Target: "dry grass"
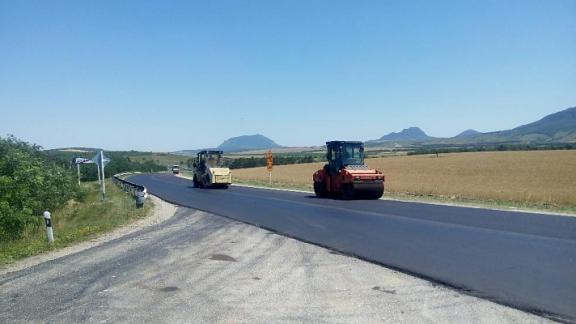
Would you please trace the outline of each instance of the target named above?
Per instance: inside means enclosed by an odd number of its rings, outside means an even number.
[[[366,161],[369,166],[383,171],[386,176],[386,191],[393,194],[441,197],[462,200],[475,200],[495,202],[510,202],[522,205],[529,205],[576,208],[576,151],[528,151],[526,152],[489,152],[442,154],[438,158],[434,155],[402,156],[370,159]],[[275,166],[273,173],[273,183],[286,187],[303,188],[311,189],[313,171],[321,168],[323,163]],[[233,170],[233,177],[242,182],[267,183],[268,174],[265,168]]]

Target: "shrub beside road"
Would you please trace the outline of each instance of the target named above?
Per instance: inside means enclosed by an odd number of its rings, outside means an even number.
[[[85,183],[79,186],[73,169],[48,159],[39,147],[19,140],[13,137],[0,138],[0,265],[28,256],[88,239],[137,218],[146,216],[151,207],[151,202],[146,203],[145,208],[135,209],[134,199],[107,180],[107,200],[101,203],[97,182]],[[42,215],[45,210],[52,212],[52,224],[56,241],[52,244],[48,244]]]
[[[31,227],[39,227],[44,222],[38,217],[46,210],[54,210],[62,207],[66,202],[80,193],[74,179],[73,173],[54,163],[49,163],[38,147],[12,137],[0,138],[0,242],[19,239]]]
[[[52,219],[55,241],[52,245],[47,242],[44,226],[29,227],[19,239],[0,241],[0,265],[10,263],[16,260],[43,252],[71,245],[75,243],[93,238],[98,235],[148,215],[153,208],[152,202],[148,199],[143,208],[135,209],[135,199],[107,180],[107,199],[102,203],[98,182],[93,182],[82,184],[82,192],[80,200],[75,199],[68,201],[62,208],[52,211]]]

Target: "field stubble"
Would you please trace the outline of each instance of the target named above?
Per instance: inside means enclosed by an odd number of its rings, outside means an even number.
[[[560,209],[573,209],[576,205],[576,151],[527,151],[525,152],[482,152],[442,154],[438,157],[431,155],[401,156],[367,159],[367,165],[383,171],[386,177],[386,192],[395,196],[421,197],[421,196],[463,201],[481,201],[499,204],[512,204],[521,206]],[[274,186],[312,190],[312,173],[322,167],[324,163],[310,163],[293,165],[275,166],[273,172]],[[268,173],[266,168],[233,169],[233,176],[238,182],[260,184],[268,184]]]

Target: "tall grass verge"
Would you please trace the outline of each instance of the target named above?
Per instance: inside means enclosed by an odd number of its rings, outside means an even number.
[[[81,186],[82,193],[77,200],[70,200],[63,208],[52,211],[52,218],[55,240],[53,244],[48,244],[44,226],[29,227],[20,239],[0,242],[0,265],[9,264],[19,259],[56,249],[72,245],[78,242],[88,240],[117,227],[131,222],[137,219],[147,216],[153,207],[153,203],[148,199],[142,209],[135,209],[134,198],[107,180],[107,199],[102,202],[97,182],[86,183]]]

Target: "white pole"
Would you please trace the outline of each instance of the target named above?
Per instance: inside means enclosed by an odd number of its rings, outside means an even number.
[[[102,190],[103,198],[105,198],[105,193],[106,195],[105,188],[105,183],[104,166],[104,158],[103,153],[101,150],[100,159],[102,171]]]
[[[101,181],[100,167],[98,163],[96,163],[97,168],[98,178],[99,185],[101,185],[102,182]]]
[[[80,176],[80,165],[78,162],[77,167],[78,181],[79,187],[81,183]]]
[[[45,211],[43,216],[44,216],[45,221],[46,225],[47,236],[49,243],[53,243],[54,241],[53,231],[52,226],[51,219],[51,215],[49,211]]]
[[[271,186],[272,182],[272,173],[273,172],[269,171],[269,183]]]

